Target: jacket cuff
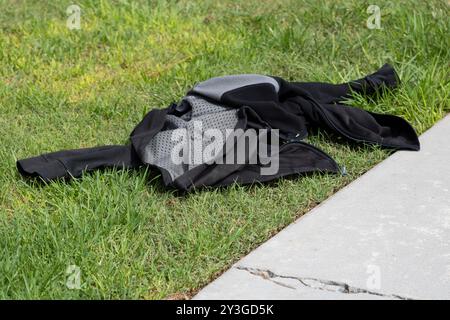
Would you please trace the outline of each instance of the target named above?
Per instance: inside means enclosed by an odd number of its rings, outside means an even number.
[[[379,91],[383,87],[392,89],[396,87],[400,84],[400,79],[395,70],[391,65],[386,64],[376,72],[365,77],[364,79],[368,84],[371,88],[371,91],[374,92]]]
[[[23,176],[34,177],[41,177],[45,181],[49,181],[53,179],[65,177],[68,173],[65,167],[59,160],[53,159],[48,158],[42,155],[41,156],[18,160],[16,164],[19,171]]]

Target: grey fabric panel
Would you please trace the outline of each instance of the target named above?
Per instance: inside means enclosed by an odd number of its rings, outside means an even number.
[[[279,91],[279,85],[277,81],[273,78],[268,76],[253,74],[244,74],[240,75],[234,75],[219,77],[212,78],[198,84],[193,88],[193,92],[198,93],[205,96],[215,100],[219,102],[223,94],[227,92],[244,86],[251,85],[266,83],[272,84],[277,92]]]
[[[193,141],[196,128],[194,124],[195,121],[201,121],[202,125],[202,132],[197,132],[202,135],[202,151],[205,146],[217,143],[212,136],[209,136],[204,132],[209,129],[217,129],[221,131],[225,142],[225,129],[235,129],[238,121],[238,109],[211,103],[201,98],[193,96],[187,96],[183,99],[191,105],[191,110],[180,117],[173,115],[167,115],[165,124],[166,130],[157,133],[145,148],[144,157],[143,161],[148,164],[154,165],[164,169],[168,172],[173,180],[180,176],[187,171],[201,164],[190,163],[176,164],[172,161],[171,154],[174,147],[180,143],[172,140],[173,131],[179,128],[183,128],[187,130],[188,138]],[[191,142],[188,146],[192,161],[196,155],[202,157],[202,154],[193,155],[194,151],[193,142]],[[222,143],[219,147],[224,147]]]

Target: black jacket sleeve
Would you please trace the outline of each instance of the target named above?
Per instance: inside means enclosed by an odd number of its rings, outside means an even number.
[[[388,64],[384,64],[379,70],[360,79],[346,83],[336,84],[317,82],[292,82],[291,84],[296,87],[308,92],[310,96],[320,103],[329,104],[338,103],[346,99],[351,98],[352,93],[357,93],[368,96],[372,95],[376,93],[381,93],[383,89],[394,89],[400,84],[400,80],[394,68]]]
[[[85,172],[106,168],[131,169],[137,168],[143,165],[139,154],[144,150],[147,143],[155,134],[161,130],[168,108],[164,109],[155,109],[149,112],[133,131],[130,136],[130,145],[112,145],[70,150],[65,150],[43,154],[39,156],[18,160],[16,164],[19,172],[22,176],[29,177],[37,177],[47,182],[59,178],[66,178],[79,177]]]
[[[398,85],[399,80],[394,68],[387,64],[375,72],[365,77],[348,83],[339,84],[290,82],[277,78],[281,85],[280,96],[280,101],[286,109],[297,116],[304,118],[309,127],[322,127],[338,134],[352,141],[376,144],[387,148],[411,150],[420,150],[420,144],[416,133],[410,124],[399,116],[375,113],[343,104],[343,100],[347,99],[355,92],[368,96],[378,93],[382,93],[384,89],[393,89]]]
[[[112,145],[99,147],[71,150],[67,150],[44,154],[36,157],[24,159],[17,161],[17,167],[19,171],[23,176],[34,177],[39,177],[45,181],[49,181],[59,178],[80,177],[84,171],[91,171],[91,170],[111,167],[118,168],[134,168],[138,167],[142,164],[131,146]]]

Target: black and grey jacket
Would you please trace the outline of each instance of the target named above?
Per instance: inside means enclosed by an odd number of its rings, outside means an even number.
[[[234,182],[245,184],[260,181],[269,181],[279,177],[316,171],[337,173],[341,169],[332,158],[312,145],[302,141],[307,135],[309,129],[316,127],[324,128],[353,141],[369,143],[395,149],[419,150],[420,146],[415,130],[402,118],[391,115],[378,114],[345,105],[342,101],[350,97],[353,92],[365,95],[372,95],[397,86],[398,78],[393,68],[387,64],[376,72],[356,81],[340,84],[290,82],[277,77],[252,74],[236,75],[213,78],[195,85],[180,102],[163,109],[155,109],[149,112],[130,134],[130,144],[122,146],[106,146],[74,150],[59,151],[17,161],[17,168],[22,175],[36,177],[49,181],[57,178],[78,177],[85,171],[109,167],[126,168],[137,168],[145,165],[160,170],[165,185],[187,191],[195,187],[228,185]],[[278,164],[276,172],[262,174],[261,170],[271,165],[256,153],[255,140],[246,146],[246,154],[242,161],[220,161],[232,152],[236,152],[236,146],[240,139],[246,139],[246,133],[250,130],[261,132],[278,132],[270,138],[258,143],[277,156]],[[201,151],[206,145],[211,150],[220,150],[207,161],[196,153],[189,142],[196,134],[200,136]],[[190,161],[173,162],[173,151],[180,145],[188,146],[181,153],[188,151]],[[242,129],[231,140],[226,133],[222,139],[206,134],[210,128],[222,133],[229,129]],[[187,140],[175,138],[181,129],[187,133]],[[194,157],[201,161],[191,161]],[[198,122],[203,125],[198,129]],[[275,143],[280,146],[274,149]]]

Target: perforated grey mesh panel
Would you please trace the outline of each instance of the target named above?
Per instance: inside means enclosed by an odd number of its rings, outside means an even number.
[[[165,130],[158,133],[154,137],[145,148],[144,162],[167,170],[173,180],[181,175],[188,170],[200,165],[200,163],[194,163],[194,159],[202,159],[205,146],[215,146],[215,148],[222,148],[225,138],[225,129],[234,129],[238,121],[237,112],[239,110],[216,104],[195,96],[187,96],[183,99],[191,105],[191,110],[180,117],[173,115],[166,116]],[[186,149],[189,150],[189,156],[185,162],[181,164],[175,164],[172,158],[172,151],[176,147],[180,146],[180,140],[173,140],[176,129],[186,129],[188,140],[185,140]],[[209,129],[215,129],[220,130],[223,139],[216,139],[213,135],[204,133]],[[194,132],[201,137],[201,147],[194,148]],[[197,126],[201,122],[201,129]]]

